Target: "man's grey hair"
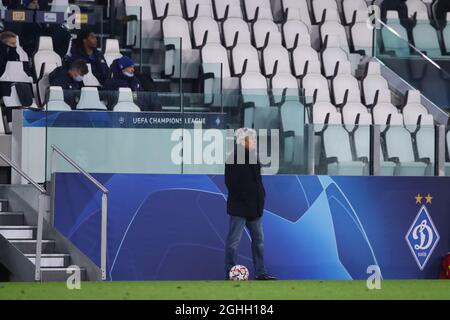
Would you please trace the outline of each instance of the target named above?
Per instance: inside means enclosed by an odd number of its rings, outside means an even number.
[[[249,128],[240,128],[235,131],[236,140],[236,144],[242,144],[247,137],[252,137],[256,138],[257,135],[256,130]]]

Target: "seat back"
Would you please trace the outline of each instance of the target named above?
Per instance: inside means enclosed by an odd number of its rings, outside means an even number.
[[[180,0],[153,0],[154,8],[157,17],[163,17],[164,15],[166,6],[168,5],[168,13],[167,11],[168,16],[176,16],[183,17]]]
[[[308,7],[307,0],[282,0],[282,8],[284,13],[287,20],[298,20],[304,22],[309,28],[311,25],[311,21]]]
[[[258,54],[255,48],[250,44],[238,44],[232,51],[232,58],[234,71],[238,74],[242,73],[245,61],[247,59],[247,65],[246,72],[260,72],[260,68]]]
[[[375,101],[377,91],[384,91],[389,90],[388,84],[386,79],[381,76],[381,67],[379,63],[374,61],[368,63],[366,75],[362,82],[362,87],[365,101],[366,105],[372,105]]]
[[[246,72],[240,79],[241,86],[241,90],[244,102],[253,102],[255,105],[255,107],[270,107],[270,101],[267,90],[267,83],[266,79],[263,75],[258,72]]]
[[[287,20],[283,25],[282,32],[283,30],[283,38],[287,49],[294,49],[295,44],[295,40],[298,36],[299,41],[301,38],[303,44],[307,43],[309,46],[311,42],[310,39],[308,26],[303,22],[299,20]]]
[[[195,15],[197,5],[198,7],[198,16],[200,17],[204,16],[209,17],[213,17],[213,11],[212,7],[211,0],[185,0],[185,5],[187,18],[190,19],[194,17]]]
[[[90,63],[87,64],[88,68],[88,72],[83,78],[83,82],[85,86],[100,87],[101,85],[97,78],[95,76],[92,72],[92,67]]]
[[[323,135],[323,141],[324,149],[326,157],[335,157],[341,162],[349,162],[353,161],[353,159],[349,133],[342,126],[336,125],[330,125],[324,130]]]
[[[259,49],[264,47],[267,35],[269,33],[268,44],[277,44],[282,45],[282,37],[277,25],[271,20],[257,20],[253,25],[253,34],[255,47]]]
[[[291,74],[291,69],[289,55],[288,51],[283,46],[279,45],[269,45],[265,50],[264,48],[263,54],[264,68],[266,75],[272,74],[275,65],[277,62],[277,68],[276,73],[284,73]]]
[[[319,56],[317,52],[309,45],[300,45],[292,52],[292,57],[294,73],[295,76],[299,76],[304,75],[306,62],[308,62],[308,68],[307,73],[315,65],[319,66],[319,73],[320,71],[320,65]],[[308,37],[301,37],[304,39],[310,38]]]
[[[141,111],[139,107],[134,103],[133,98],[133,94],[130,88],[119,88],[119,92],[118,101],[113,110],[115,111],[122,112],[139,112]]]
[[[208,32],[207,39],[206,37],[207,43],[221,43],[219,28],[217,22],[211,17],[205,16],[201,16],[194,20],[192,24],[193,29],[194,41],[195,45],[198,46],[202,45],[204,38],[206,32]]]
[[[8,61],[6,65],[5,70],[3,74],[0,78],[0,82],[16,82],[29,83],[33,83],[33,79],[25,73],[23,66],[23,62],[19,61]]]
[[[213,7],[215,8],[216,15],[216,19],[221,19],[225,18],[226,9],[228,6],[228,18],[243,18],[240,0],[212,0]]]
[[[227,78],[231,76],[230,68],[228,60],[228,55],[226,49],[219,43],[209,43],[203,47],[201,51],[202,61],[203,64],[210,64],[211,66],[215,64],[222,64],[221,70],[221,74],[217,74],[218,78],[219,77]],[[217,70],[218,68],[212,68]]]
[[[347,96],[347,102],[360,102],[360,96],[361,96],[357,79],[351,74],[351,69],[350,62],[347,61],[340,63],[336,77],[332,80],[332,84],[334,100],[336,105],[343,104],[346,94]]]
[[[334,35],[330,35],[328,38],[327,45],[326,49],[322,53],[322,62],[325,74],[326,77],[330,77],[334,76],[336,66],[338,62],[341,64],[344,62],[348,61],[348,56],[346,52],[339,46],[339,39]]]
[[[120,51],[119,42],[117,39],[107,39],[106,42],[105,48],[104,57],[109,67],[111,65],[113,61],[122,57],[122,55]]]
[[[35,54],[33,58],[34,68],[36,76],[38,77],[42,74],[43,75],[44,70],[42,70],[43,64],[48,64],[52,65],[61,66],[62,62],[61,58],[53,49],[53,43],[51,37],[40,37],[39,41],[38,50]],[[52,71],[47,67],[44,69],[48,72]]]
[[[258,7],[258,20],[263,19],[269,20],[273,20],[273,17],[271,8],[271,4],[270,0],[244,0],[243,2],[246,16],[248,20],[252,20],[256,19],[256,13]]]
[[[433,125],[434,123],[433,116],[429,114],[426,108],[422,105],[420,92],[417,90],[409,90],[406,95],[406,103],[402,110],[404,121],[405,126],[417,126],[420,116],[420,124],[425,125]]]
[[[82,87],[81,92],[80,99],[76,107],[77,110],[91,109],[102,110],[107,110],[106,106],[100,100],[98,90],[96,87]]]
[[[53,86],[49,88],[49,93],[48,100],[46,106],[46,110],[51,111],[71,111],[71,109],[69,105],[64,101],[64,93],[62,87],[59,87]]]
[[[236,33],[238,33],[237,39],[237,43],[242,43],[247,44],[251,43],[251,38],[250,31],[248,25],[245,21],[240,18],[229,18],[223,22],[223,34],[226,47],[230,47],[234,44]]]
[[[396,157],[402,162],[415,162],[415,158],[413,148],[412,138],[410,132],[402,126],[392,126],[385,132],[386,150],[388,158]]]
[[[189,27],[187,21],[183,17],[179,16],[168,16],[163,20],[162,27],[164,38],[175,39],[181,38],[181,44],[183,50],[188,50],[192,49],[192,43],[191,43]]]
[[[385,27],[382,27],[381,31],[381,35],[385,51],[392,51],[398,56],[402,57],[409,56],[409,51],[407,30],[401,25],[398,15],[398,11],[387,11],[387,20],[386,24],[392,31]]]
[[[359,10],[367,11],[367,3],[363,0],[344,0],[343,3],[343,10],[345,21],[346,24],[350,24],[352,21],[354,14]]]
[[[353,46],[355,50],[364,50],[365,54],[372,57],[373,51],[373,31],[369,28],[367,28],[367,22],[369,18],[368,10],[358,10],[356,13],[356,21],[354,25],[350,29],[350,35],[352,40]]]

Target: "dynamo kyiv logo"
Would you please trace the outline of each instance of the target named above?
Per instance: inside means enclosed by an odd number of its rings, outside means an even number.
[[[412,253],[420,269],[423,270],[427,263],[440,238],[437,230],[424,204],[420,209],[419,212],[409,230],[407,233],[405,238]]]

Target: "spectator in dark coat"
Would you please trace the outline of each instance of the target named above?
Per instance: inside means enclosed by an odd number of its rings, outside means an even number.
[[[105,59],[102,52],[97,48],[97,38],[95,34],[91,30],[87,29],[82,29],[77,33],[77,38],[73,40],[71,49],[69,54],[66,55],[64,59],[66,67],[76,60],[83,60],[87,63],[91,64],[92,73],[98,80],[102,86],[108,78],[109,74],[109,68]]]
[[[145,91],[139,79],[136,74],[134,66],[134,61],[126,56],[120,58],[113,61],[111,68],[112,78],[105,81],[104,89],[110,91],[116,91],[120,88],[129,88],[136,94],[137,98],[136,102],[143,111],[159,111],[161,108],[161,104],[154,93]]]
[[[68,69],[63,66],[57,68],[49,74],[49,80],[50,86],[58,86],[63,88],[64,92],[64,98],[65,102],[73,108],[75,107],[77,102],[76,99],[78,93],[77,91],[84,87],[83,76],[88,73],[88,69],[86,64],[84,60],[77,60],[72,63]]]
[[[225,183],[228,189],[227,211],[230,216],[230,222],[229,231],[226,243],[225,254],[225,268],[226,278],[229,278],[229,271],[236,263],[236,253],[245,225],[248,229],[252,239],[252,247],[253,261],[255,268],[256,280],[276,280],[273,276],[268,275],[265,269],[264,262],[264,240],[262,224],[262,217],[264,208],[265,196],[265,191],[262,180],[261,173],[261,166],[257,158],[256,149],[256,133],[253,129],[243,128],[237,130],[236,134],[237,138],[237,144],[234,154],[229,158],[225,167]]]
[[[12,32],[6,31],[0,34],[0,77],[4,73],[6,65],[8,61],[21,61],[16,49],[17,47],[17,35]]]
[[[0,34],[0,78],[4,74],[8,61],[20,61],[20,58],[18,54],[16,49],[17,45],[17,36],[14,32],[6,31]],[[8,82],[0,82],[0,95],[1,97],[5,96],[9,96],[11,93],[11,87],[12,83]]]

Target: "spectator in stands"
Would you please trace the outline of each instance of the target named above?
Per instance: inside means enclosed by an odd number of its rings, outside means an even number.
[[[17,44],[17,36],[14,32],[6,31],[0,34],[0,76],[3,75],[8,61],[20,61],[20,58],[16,50]]]
[[[117,59],[112,63],[111,68],[112,78],[107,80],[104,85],[104,89],[114,91],[124,87],[130,88],[134,91],[139,91],[143,89],[139,80],[135,75],[134,62],[133,60],[126,56],[122,56],[121,58]]]
[[[109,74],[109,68],[105,59],[101,51],[97,47],[97,38],[94,32],[88,29],[82,29],[77,33],[77,38],[73,40],[71,49],[64,59],[66,67],[70,65],[73,61],[81,59],[90,64],[92,71],[93,75],[97,78],[101,85],[105,83],[108,78]]]
[[[72,90],[81,90],[82,87],[84,87],[83,76],[88,73],[88,69],[87,65],[85,61],[81,59],[76,60],[70,64],[69,68],[62,66],[55,69],[49,76],[49,80],[50,86],[58,86],[63,88],[63,90],[69,90],[64,92],[64,99],[73,109],[77,104],[76,98],[79,93]]]
[[[126,56],[122,56],[121,58],[114,60],[111,66],[112,78],[106,81],[104,87],[105,90],[116,91],[120,88],[130,88],[137,96],[137,103],[143,111],[153,111],[160,110],[161,105],[154,93],[149,92],[145,92],[140,80],[139,79],[136,74],[134,66],[135,64],[133,60]]]

